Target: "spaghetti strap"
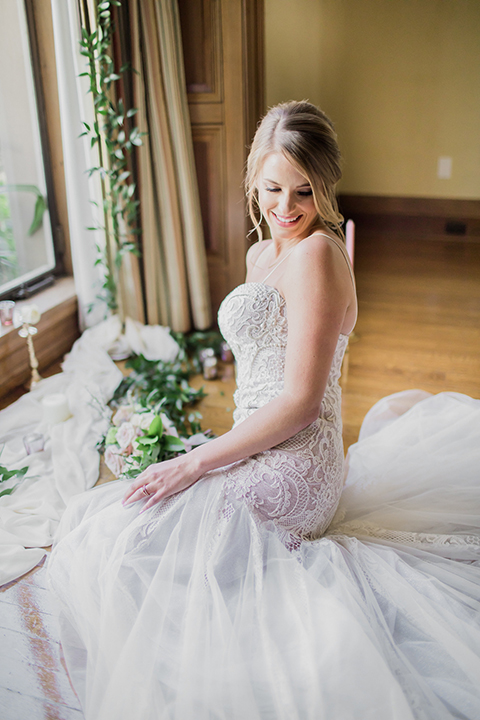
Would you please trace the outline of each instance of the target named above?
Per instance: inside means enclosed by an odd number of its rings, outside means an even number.
[[[345,245],[335,238],[325,233],[321,232],[317,232],[312,234],[320,235],[330,240],[338,247],[342,254],[347,264],[354,289],[356,290],[356,286],[355,279],[351,263],[346,250]],[[294,245],[291,249],[272,269],[262,281],[263,285],[266,281],[279,266],[284,262],[297,246],[298,245]]]
[[[284,262],[294,249],[295,249],[296,245],[292,247],[290,251],[277,263],[276,263],[272,269],[263,280],[262,285],[283,262]]]

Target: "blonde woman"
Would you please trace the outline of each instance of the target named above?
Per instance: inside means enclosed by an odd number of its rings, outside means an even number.
[[[471,507],[478,499],[479,478],[473,469],[480,402],[452,394],[431,398],[407,393],[384,400],[368,417],[362,440],[352,452],[345,489],[339,380],[342,357],[357,314],[354,279],[343,241],[334,188],[340,177],[340,155],[333,126],[323,112],[306,102],[290,102],[271,109],[259,126],[249,155],[246,188],[250,212],[258,228],[263,217],[272,237],[254,244],[247,255],[247,281],[229,294],[220,308],[219,325],[237,357],[238,371],[234,428],[225,435],[170,461],[151,466],[129,486],[119,480],[76,498],[63,518],[50,569],[52,583],[62,602],[63,642],[68,667],[88,719],[268,720],[345,720],[480,717],[479,550],[478,519]]]

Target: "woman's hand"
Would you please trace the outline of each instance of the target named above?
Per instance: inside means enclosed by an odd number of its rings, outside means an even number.
[[[163,462],[151,465],[138,476],[131,484],[123,499],[123,505],[128,505],[139,500],[149,498],[140,512],[143,512],[160,501],[185,489],[195,483],[202,474],[189,457],[190,453]]]

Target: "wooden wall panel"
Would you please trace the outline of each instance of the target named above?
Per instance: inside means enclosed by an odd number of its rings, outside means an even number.
[[[394,234],[410,237],[421,236],[423,240],[464,240],[472,242],[480,242],[480,201],[456,199],[359,195],[341,194],[339,198],[340,209],[346,219],[352,218],[360,229],[377,234]]]
[[[224,190],[224,177],[225,153],[224,130],[223,126],[202,124],[193,128],[192,132],[200,202],[203,210],[202,214],[205,243],[208,255],[214,255],[226,262],[227,256],[224,209],[225,205]]]
[[[243,179],[246,157],[256,124],[263,112],[263,0],[179,0],[182,38],[189,106],[207,254],[213,312],[215,313],[225,294],[244,281],[248,225],[243,188]]]
[[[190,103],[217,102],[222,102],[222,64],[221,41],[221,2],[217,0],[180,0],[179,7],[182,35],[186,82]]]

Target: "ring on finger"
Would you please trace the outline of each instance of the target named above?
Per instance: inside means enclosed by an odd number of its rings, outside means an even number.
[[[150,496],[150,493],[148,492],[146,484],[144,484],[142,488],[142,491],[145,496]]]

